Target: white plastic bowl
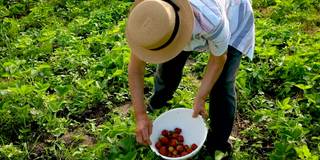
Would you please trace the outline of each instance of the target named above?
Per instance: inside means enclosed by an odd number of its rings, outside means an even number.
[[[192,117],[193,110],[191,109],[181,108],[177,108],[168,111],[162,114],[153,122],[153,126],[152,133],[150,137],[152,144],[151,146],[150,144],[151,149],[158,155],[165,159],[172,160],[180,160],[190,158],[197,154],[203,145],[206,139],[208,131],[204,119],[200,116],[199,115],[196,119]],[[190,145],[194,143],[197,144],[198,148],[186,156],[174,158],[161,155],[156,148],[155,145],[159,138],[161,134],[161,131],[165,129],[169,130],[173,130],[178,127],[182,129],[182,133],[181,133],[184,137],[184,144]]]

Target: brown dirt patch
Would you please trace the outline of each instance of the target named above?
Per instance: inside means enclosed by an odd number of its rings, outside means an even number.
[[[88,134],[87,134],[85,130],[81,128],[75,130],[74,131],[65,133],[61,138],[61,140],[63,140],[66,145],[71,146],[77,146],[82,145],[87,146],[91,146],[95,144],[96,140],[94,137]]]

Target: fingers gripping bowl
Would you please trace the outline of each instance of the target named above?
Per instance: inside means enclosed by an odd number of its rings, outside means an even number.
[[[177,108],[168,111],[162,114],[153,122],[153,126],[152,133],[150,137],[152,144],[151,146],[150,144],[151,149],[158,155],[165,159],[172,160],[177,160],[190,158],[194,156],[200,150],[204,143],[206,139],[208,131],[204,119],[200,116],[199,115],[196,119],[192,117],[193,110],[191,109],[181,108]],[[162,130],[173,130],[178,127],[182,129],[182,134],[184,138],[184,144],[190,145],[194,143],[198,146],[194,151],[187,155],[180,157],[175,158],[162,155],[157,150],[155,145],[159,139],[161,135]]]

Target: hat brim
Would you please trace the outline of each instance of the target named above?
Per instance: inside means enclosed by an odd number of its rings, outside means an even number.
[[[132,41],[130,37],[127,33],[128,27],[126,29],[126,33],[128,44],[131,49],[131,52],[135,55],[140,59],[144,61],[149,63],[158,64],[166,62],[175,57],[183,50],[190,41],[192,36],[192,33],[194,25],[194,18],[193,11],[190,4],[188,0],[177,0],[173,2],[180,8],[180,9],[178,13],[180,21],[179,28],[175,38],[174,39],[169,45],[159,50],[150,50],[142,47],[137,44],[133,41]],[[135,3],[134,6],[138,4],[139,3]]]

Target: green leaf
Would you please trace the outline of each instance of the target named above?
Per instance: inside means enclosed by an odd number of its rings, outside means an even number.
[[[62,85],[55,87],[55,91],[57,92],[59,96],[63,96],[71,89],[71,85]]]
[[[132,136],[128,136],[126,137],[122,140],[120,141],[120,145],[125,151],[129,151],[134,150],[135,146],[135,142],[136,142],[134,137]]]
[[[310,85],[298,84],[293,85],[303,90],[311,89],[313,86]]]
[[[226,154],[218,150],[218,151],[215,152],[215,160],[220,160],[226,156]]]
[[[123,74],[125,72],[122,70],[118,69],[113,73],[112,78],[117,77]]]
[[[0,18],[2,18],[9,15],[10,13],[10,12],[6,7],[2,6],[0,6]]]
[[[277,101],[276,103],[278,107],[279,106],[282,110],[288,110],[292,108],[294,108],[289,104],[290,98],[289,97],[285,99],[281,102]]]
[[[320,94],[316,94],[318,93],[314,94],[305,94],[305,96],[308,100],[309,103],[314,103],[315,104],[320,103]]]
[[[308,159],[312,156],[311,155],[309,148],[308,149],[307,145],[303,145],[303,146],[293,148],[296,150],[296,151],[299,157],[299,158],[304,159]]]
[[[52,112],[57,112],[62,109],[62,105],[66,102],[60,100],[57,95],[50,95],[43,97],[44,99],[44,103],[47,108],[48,106],[48,109]]]
[[[316,75],[318,76],[313,77],[311,81],[315,81],[320,78],[320,75]]]
[[[19,148],[15,146],[11,143],[9,144],[11,145],[5,145],[0,147],[0,153],[4,154],[5,155],[9,158],[12,158],[18,155],[23,153]]]
[[[42,84],[42,83],[37,82],[35,83],[36,89],[36,90],[38,93],[43,92],[45,92],[50,86],[50,84],[46,83]]]
[[[128,160],[135,160],[137,155],[137,151],[133,150],[134,151],[130,151],[126,153],[128,154],[124,155],[123,159]]]

